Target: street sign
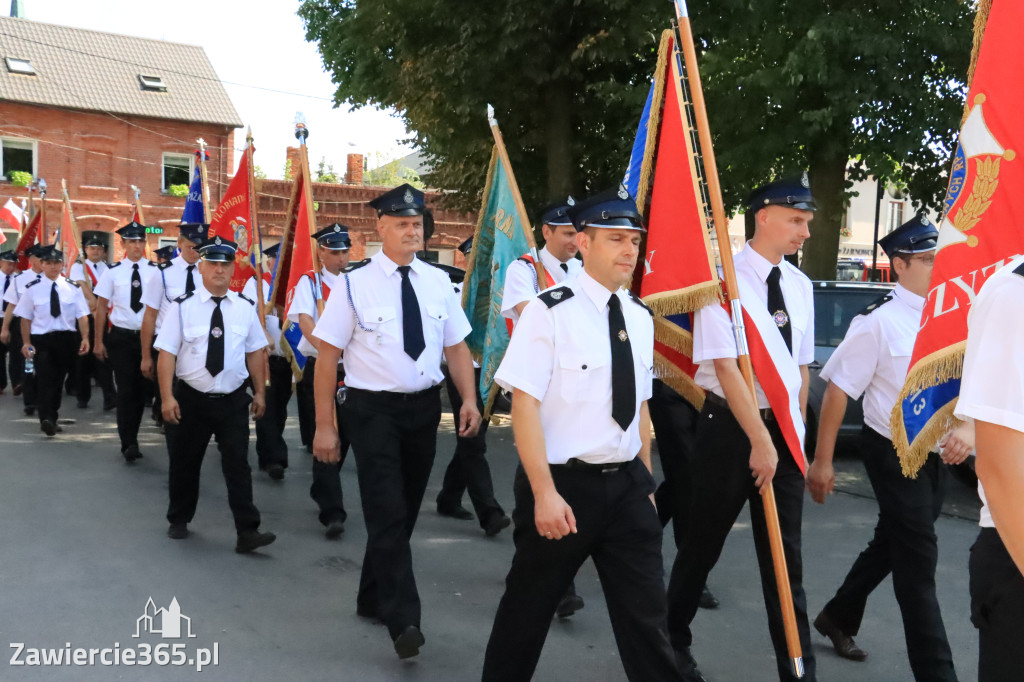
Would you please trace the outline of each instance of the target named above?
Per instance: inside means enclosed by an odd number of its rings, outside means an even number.
[[[163,234],[164,231],[162,227],[146,227],[146,234]]]

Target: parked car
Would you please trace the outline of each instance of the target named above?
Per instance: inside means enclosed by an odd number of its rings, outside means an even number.
[[[805,448],[808,458],[812,458],[817,436],[817,423],[827,382],[820,377],[820,372],[844,337],[854,317],[870,304],[882,298],[892,290],[892,284],[848,281],[814,281],[813,286],[815,313],[815,361],[809,366],[810,380],[807,413],[807,428]],[[851,445],[851,439],[859,435],[862,427],[863,412],[862,398],[848,403],[837,443],[837,449]]]

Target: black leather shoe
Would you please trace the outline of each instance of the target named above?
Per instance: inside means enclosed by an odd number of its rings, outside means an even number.
[[[813,623],[816,630],[822,635],[830,639],[838,655],[843,658],[855,661],[864,661],[869,654],[856,645],[853,638],[843,632],[830,618],[824,610],[816,618]]]
[[[23,411],[26,416],[33,416],[35,413],[35,409],[37,409],[33,406],[25,406]]]
[[[699,599],[698,606],[702,609],[712,610],[717,609],[720,605],[719,601],[709,589],[705,586]]]
[[[559,603],[556,610],[556,616],[559,618],[567,618],[572,616],[575,612],[584,608],[585,604],[582,598],[573,592],[566,594]]]
[[[695,660],[691,653],[690,648],[688,647],[675,651],[677,665],[683,678],[684,682],[708,682],[699,669]]]
[[[276,535],[269,532],[261,532],[253,530],[240,533],[238,535],[235,551],[238,553],[248,553],[272,543],[276,540]]]
[[[169,538],[178,540],[187,538],[190,535],[186,523],[171,523],[167,532]]]
[[[267,467],[266,471],[269,477],[274,480],[283,480],[285,473],[283,466],[279,464],[272,464]]]
[[[40,426],[42,431],[45,435],[50,437],[54,436],[57,432],[57,425],[53,421],[49,420],[41,420]]]
[[[133,462],[137,459],[142,457],[141,453],[139,450],[138,445],[131,445],[122,452],[123,456],[128,463]]]
[[[492,537],[496,535],[502,530],[510,526],[511,520],[508,516],[503,513],[498,514],[493,514],[485,525],[484,532],[487,537]]]
[[[403,630],[394,640],[394,648],[400,659],[405,659],[413,657],[419,654],[419,649],[425,644],[425,639],[419,628],[411,624]]]
[[[325,531],[325,534],[328,539],[335,539],[341,535],[344,531],[344,522],[339,519],[335,519],[328,524]]]
[[[461,505],[451,508],[438,505],[437,510],[438,514],[460,520],[471,520],[475,518],[474,514],[466,509]]]
[[[108,412],[116,409],[116,402],[104,402],[103,407],[103,411]]]
[[[80,409],[87,409],[88,407],[88,402],[78,401],[76,406]]]

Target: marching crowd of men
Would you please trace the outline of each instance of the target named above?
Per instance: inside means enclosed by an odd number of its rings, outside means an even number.
[[[347,518],[339,472],[352,449],[367,537],[355,613],[386,625],[398,658],[414,657],[426,642],[410,543],[435,456],[443,384],[453,408],[459,443],[436,501],[439,514],[468,520],[474,517],[461,503],[467,491],[480,526],[489,537],[514,523],[515,552],[487,646],[482,679],[520,681],[532,678],[552,619],[583,607],[572,581],[588,557],[597,568],[626,676],[632,680],[704,680],[690,646],[698,607],[717,604],[705,587],[736,517],[748,502],[770,633],[780,680],[798,679],[790,663],[761,494],[773,484],[806,681],[817,679],[809,626],[829,638],[840,656],[857,661],[868,656],[855,642],[869,594],[890,574],[903,617],[908,658],[915,680],[957,680],[936,595],[937,539],[934,526],[944,495],[946,464],[962,462],[974,449],[974,418],[979,419],[979,441],[991,422],[1024,432],[1020,395],[1002,406],[1015,414],[1002,420],[973,384],[963,426],[947,434],[916,479],[903,477],[889,431],[889,416],[907,372],[939,233],[925,217],[916,217],[880,241],[900,281],[890,294],[861,313],[821,374],[827,383],[812,464],[791,449],[761,383],[752,395],[740,370],[732,322],[723,306],[708,306],[693,315],[693,359],[706,399],[698,410],[655,376],[653,312],[629,290],[645,230],[634,201],[623,188],[550,206],[541,216],[545,248],[508,266],[501,309],[513,332],[495,381],[511,395],[511,417],[518,455],[511,520],[496,500],[487,459],[478,370],[465,340],[471,327],[448,273],[418,258],[433,221],[422,192],[404,184],[373,199],[382,249],[366,261],[349,264],[349,231],[337,223],[315,232],[319,267],[298,279],[286,320],[271,308],[261,325],[259,308],[268,304],[278,245],[266,249],[267,276],[238,293],[229,289],[237,246],[197,224],[182,224],[176,250],[159,264],[145,259],[145,226],[133,222],[118,230],[126,256],[108,267],[101,233],[83,234],[84,259],[62,278],[63,254],[50,245],[29,249],[30,270],[17,274],[13,252],[0,253],[4,308],[0,392],[11,385],[48,438],[60,432],[59,414],[66,385],[86,408],[94,379],[103,393],[103,410],[115,410],[121,455],[129,464],[142,456],[137,436],[149,399],[166,438],[169,466],[168,537],[183,541],[196,512],[201,466],[209,441],[216,440],[241,554],[272,544],[275,534],[261,530],[248,456],[250,418],[255,420],[258,469],[283,480],[290,460],[283,433],[294,382],[281,331],[292,321],[301,329],[306,368],[295,386],[302,446],[313,455],[311,495],[328,539],[340,536]],[[811,282],[788,260],[807,239],[816,207],[805,175],[759,187],[749,197],[755,235],[734,258],[744,309],[778,370],[780,389],[805,413],[815,326]],[[802,581],[801,526],[805,484],[820,504],[833,489],[832,457],[847,403],[864,395],[864,464],[880,506],[876,533],[834,596],[811,622]],[[1020,679],[1020,609],[1007,609],[978,577],[996,575],[1020,606],[1024,585],[992,525],[992,515],[983,512],[983,530],[971,568],[984,681]],[[678,552],[666,583],[661,550],[663,527],[671,519]],[[659,488],[651,472],[652,427],[666,479]]]

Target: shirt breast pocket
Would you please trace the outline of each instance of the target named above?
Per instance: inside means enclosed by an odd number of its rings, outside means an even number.
[[[186,346],[191,354],[199,354],[201,350],[200,346],[204,346],[211,331],[209,327],[205,327],[198,325],[187,325],[182,330],[182,351]]]
[[[908,357],[912,355],[914,342],[914,338],[906,336],[890,340],[889,339],[888,344],[890,355],[895,358],[902,357]]]
[[[395,341],[401,338],[401,333],[396,308],[391,306],[376,306],[367,308],[362,320],[363,326],[375,333],[381,342]]]
[[[592,402],[606,398],[611,389],[610,382],[610,357],[598,357],[581,353],[564,353],[559,358],[559,367],[562,398],[568,402]]]
[[[442,335],[449,316],[445,305],[441,304],[428,304],[426,307],[428,322],[428,328],[435,330],[438,336]]]

